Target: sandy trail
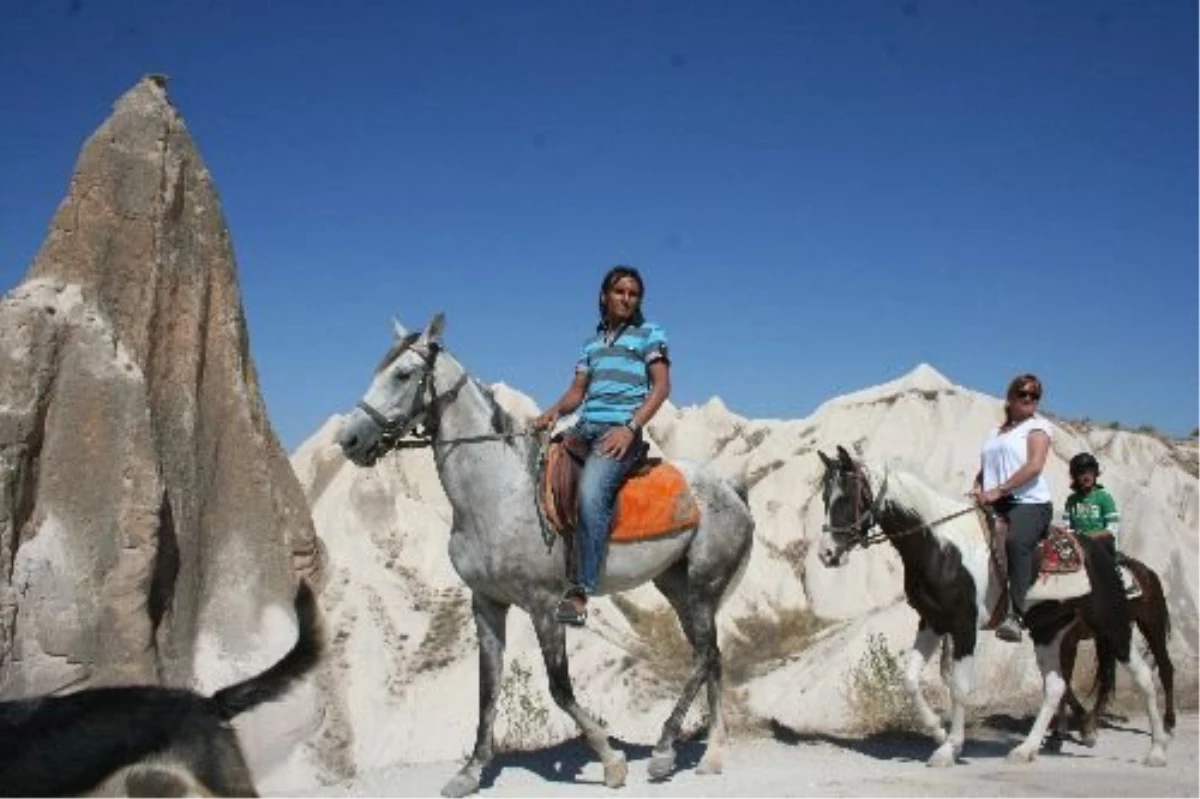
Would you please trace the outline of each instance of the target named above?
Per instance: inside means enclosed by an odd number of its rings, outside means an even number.
[[[1148,768],[1139,763],[1150,745],[1144,719],[1119,720],[1102,729],[1098,745],[1093,750],[1069,739],[1057,754],[1044,751],[1032,765],[1009,765],[1004,758],[1029,723],[998,716],[989,727],[972,731],[959,765],[945,770],[926,767],[923,760],[934,750],[931,740],[920,736],[891,735],[860,739],[775,728],[771,737],[734,739],[727,750],[724,775],[700,776],[693,769],[703,750],[698,741],[679,746],[679,771],[667,782],[650,783],[646,775],[650,746],[617,742],[630,761],[627,786],[617,792],[603,787],[601,767],[578,740],[535,752],[503,754],[486,774],[480,796],[869,796],[1198,796],[1197,715],[1181,715],[1165,768]],[[458,766],[454,762],[397,766],[366,774],[348,784],[327,786],[307,795],[411,797],[436,795]]]

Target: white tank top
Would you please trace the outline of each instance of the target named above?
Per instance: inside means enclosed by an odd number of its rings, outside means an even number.
[[[984,444],[982,451],[982,473],[984,490],[990,490],[1004,483],[1027,462],[1027,440],[1030,432],[1041,429],[1048,437],[1052,435],[1050,423],[1043,418],[1032,416],[1004,433],[994,430]],[[1023,504],[1048,503],[1053,500],[1044,468],[1042,473],[1012,490],[1011,494],[1015,502]]]

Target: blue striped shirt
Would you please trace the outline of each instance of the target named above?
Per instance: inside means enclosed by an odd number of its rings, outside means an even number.
[[[649,364],[657,360],[667,358],[667,338],[662,327],[646,320],[641,326],[624,328],[611,344],[606,340],[607,334],[602,328],[584,343],[582,353],[576,365],[576,372],[587,374],[589,379],[584,401],[578,417],[583,421],[622,424],[629,421],[650,392]]]

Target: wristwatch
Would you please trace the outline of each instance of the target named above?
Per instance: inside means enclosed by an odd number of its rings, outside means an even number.
[[[625,426],[631,430],[635,435],[640,431],[641,427],[635,419],[631,418],[630,420],[625,423]]]

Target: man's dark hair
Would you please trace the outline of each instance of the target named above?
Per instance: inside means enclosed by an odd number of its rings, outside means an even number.
[[[608,271],[604,277],[600,290],[598,305],[599,307],[600,325],[603,326],[606,322],[605,295],[619,279],[630,278],[637,283],[640,296],[637,307],[631,320],[631,325],[638,326],[643,324],[645,319],[641,309],[645,298],[645,288],[643,280],[637,269],[626,265],[617,265]]]

